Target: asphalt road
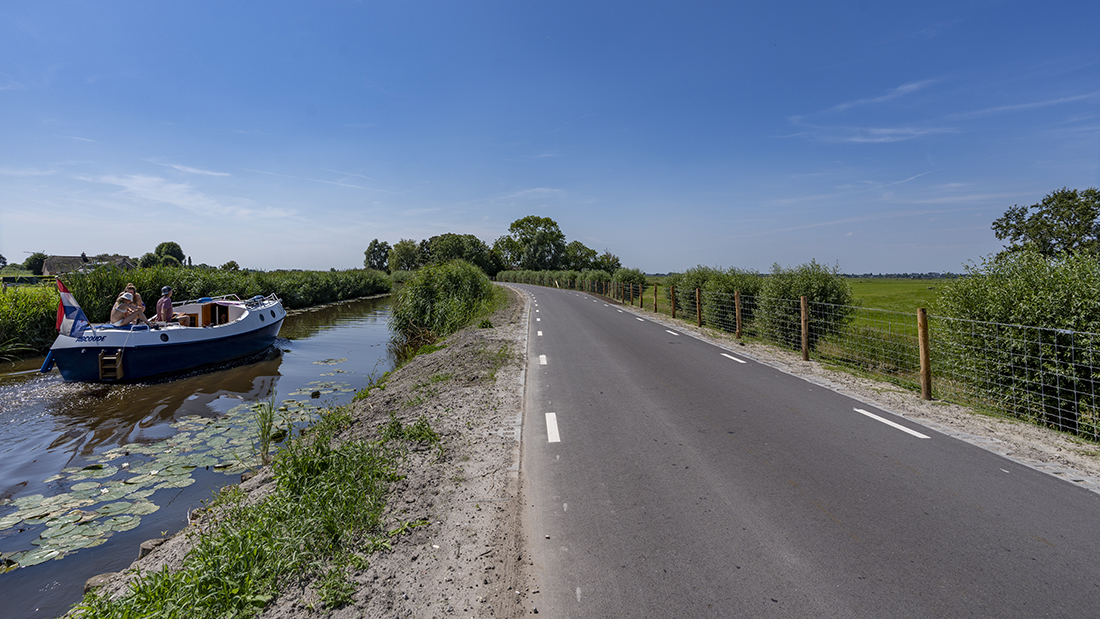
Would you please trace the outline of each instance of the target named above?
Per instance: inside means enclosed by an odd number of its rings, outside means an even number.
[[[538,593],[531,596],[540,614],[551,617],[1100,617],[1100,496],[976,447],[621,310],[591,295],[532,286],[519,286],[535,299],[531,312],[528,382],[521,471],[526,501],[524,520]]]

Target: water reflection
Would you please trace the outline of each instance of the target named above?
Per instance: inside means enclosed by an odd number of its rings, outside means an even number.
[[[38,494],[48,497],[63,490],[57,482],[45,482],[64,468],[84,465],[94,455],[128,443],[151,443],[174,435],[173,423],[189,416],[215,417],[242,403],[265,400],[269,397],[306,399],[319,382],[342,385],[342,390],[325,389],[326,395],[314,404],[341,404],[370,382],[372,376],[393,367],[387,350],[389,298],[383,298],[342,304],[288,315],[273,354],[230,368],[150,384],[104,385],[65,383],[55,371],[48,376],[35,373],[42,359],[23,361],[0,374],[0,500]],[[134,557],[135,545],[121,540],[143,540],[183,527],[185,511],[209,496],[211,489],[237,479],[211,472],[191,487],[153,496],[161,509],[136,529],[110,538],[103,546],[77,552],[64,558],[0,575],[0,598],[5,600],[5,616],[50,616],[62,613],[79,598],[82,582],[93,574],[125,568]],[[27,549],[37,531],[0,530],[0,553]]]

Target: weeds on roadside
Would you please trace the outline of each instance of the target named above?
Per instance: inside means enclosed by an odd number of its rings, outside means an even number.
[[[113,600],[93,592],[77,606],[81,619],[129,618],[142,616],[203,618],[255,616],[261,612],[286,583],[298,578],[310,579],[324,606],[337,607],[349,602],[355,590],[348,573],[366,568],[365,554],[389,547],[394,533],[383,528],[382,517],[386,496],[392,483],[401,478],[396,471],[408,442],[439,443],[439,437],[423,417],[410,426],[403,426],[395,417],[384,427],[380,441],[348,441],[335,446],[332,439],[350,424],[350,412],[344,407],[324,411],[307,434],[289,442],[274,458],[275,489],[266,498],[251,504],[246,501],[247,495],[236,486],[224,488],[210,505],[218,525],[209,533],[200,534],[193,550],[185,559],[181,570],[149,573],[134,582],[126,596]],[[419,522],[402,524],[405,530],[428,523]]]

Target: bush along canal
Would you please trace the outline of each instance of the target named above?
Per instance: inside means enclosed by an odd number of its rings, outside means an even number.
[[[272,450],[295,428],[317,421],[319,410],[341,406],[394,365],[389,350],[389,297],[348,302],[296,312],[287,318],[275,352],[243,364],[154,383],[110,386],[66,383],[56,374],[38,375],[34,359],[7,368],[0,376],[0,589],[5,617],[60,616],[82,597],[84,582],[93,575],[125,569],[137,556],[140,542],[176,533],[219,487],[238,482],[242,473],[258,466],[262,444],[256,424],[268,417]]]

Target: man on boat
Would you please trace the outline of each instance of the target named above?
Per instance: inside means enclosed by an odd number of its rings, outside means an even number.
[[[174,291],[169,285],[162,288],[162,296],[157,303],[157,321],[164,322],[178,321],[181,326],[190,326],[190,317],[185,314],[172,312],[173,306],[171,298]]]

